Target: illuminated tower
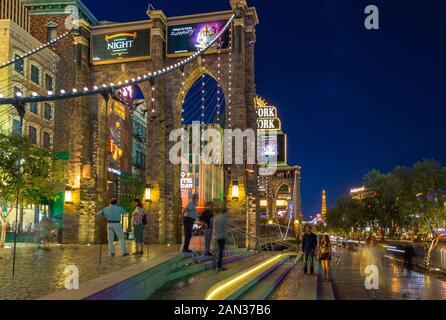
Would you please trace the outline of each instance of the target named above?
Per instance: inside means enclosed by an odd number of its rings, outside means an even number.
[[[323,190],[322,197],[322,207],[321,212],[322,220],[325,221],[326,217],[327,208],[326,205],[326,192],[327,191]]]

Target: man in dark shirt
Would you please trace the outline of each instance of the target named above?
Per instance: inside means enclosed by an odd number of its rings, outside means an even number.
[[[307,274],[308,270],[308,261],[310,261],[310,274],[312,275],[314,272],[314,256],[317,245],[317,237],[312,231],[312,227],[308,225],[307,225],[305,229],[305,234],[303,235],[302,244],[302,249],[304,257],[304,274]]]
[[[213,226],[212,220],[213,218],[213,203],[208,201],[206,209],[203,212],[200,217],[200,221],[202,222],[204,226],[205,244],[205,255],[210,256],[212,256],[211,249],[211,245]]]

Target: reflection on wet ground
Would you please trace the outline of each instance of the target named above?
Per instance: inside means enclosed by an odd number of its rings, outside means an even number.
[[[296,300],[297,295],[300,287],[303,281],[304,277],[302,266],[299,262],[288,274],[282,282],[272,294],[268,298],[268,300]]]
[[[372,248],[363,250],[353,251],[349,249],[342,249],[339,251],[340,259],[339,266],[333,268],[336,270],[334,276],[334,288],[336,299],[345,300],[442,300],[446,299],[446,282],[441,280],[406,269],[391,257],[378,248]],[[375,265],[379,271],[379,288],[376,290],[367,290],[365,286],[365,281],[367,276],[364,272],[365,268],[370,265]]]
[[[114,257],[109,257],[107,247],[103,246],[102,262],[99,266],[99,246],[95,245],[89,246],[77,246],[73,245],[53,246],[47,250],[37,249],[35,245],[19,245],[17,252],[16,274],[13,279],[11,275],[13,252],[11,248],[0,249],[0,299],[34,299],[65,288],[65,281],[66,277],[65,270],[67,266],[74,265],[78,267],[80,284],[108,273],[118,271],[140,262],[145,262],[167,252],[177,252],[177,246],[170,246],[150,245],[150,258],[146,247],[146,252],[144,256],[135,256],[121,257],[119,253]],[[129,252],[134,252],[134,243],[128,242]]]

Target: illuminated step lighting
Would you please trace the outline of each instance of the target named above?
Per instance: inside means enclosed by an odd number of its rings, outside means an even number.
[[[221,285],[217,284],[215,288],[211,288],[209,292],[206,295],[205,300],[221,300],[226,296],[228,296],[227,292],[233,292],[234,290],[229,289],[234,289],[241,284],[243,280],[248,278],[250,276],[261,270],[266,269],[275,264],[279,260],[288,255],[284,254],[280,254],[253,268],[237,276],[233,279]]]

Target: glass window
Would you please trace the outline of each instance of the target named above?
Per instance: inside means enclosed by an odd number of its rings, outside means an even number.
[[[34,83],[39,84],[40,82],[40,70],[35,65],[31,65],[31,79]]]
[[[15,71],[21,74],[23,74],[24,70],[24,63],[23,59],[18,59],[17,61],[17,58],[20,58],[20,55],[16,54],[15,57],[15,63],[14,65]]]
[[[12,130],[14,133],[21,134],[21,130],[20,121],[16,119],[13,119],[12,126]]]
[[[37,144],[37,129],[35,127],[31,126],[29,126],[29,137],[31,141],[33,144]]]
[[[38,103],[36,102],[32,102],[30,105],[30,112],[34,113],[35,114],[39,114],[38,107]]]
[[[50,104],[46,103],[45,102],[44,113],[44,118],[47,120],[51,121],[53,116],[52,113],[52,106]]]
[[[45,75],[45,84],[46,90],[51,91],[53,91],[53,77],[52,77],[49,75]]]
[[[47,30],[48,41],[54,40],[57,36],[57,29],[54,27],[48,27]]]
[[[43,137],[43,146],[49,148],[51,145],[51,136],[48,132],[44,132]]]

